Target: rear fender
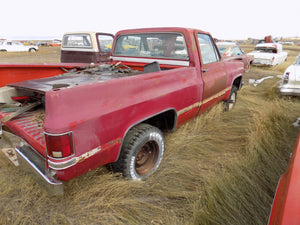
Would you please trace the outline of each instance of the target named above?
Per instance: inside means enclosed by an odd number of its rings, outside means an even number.
[[[116,161],[118,160],[124,141],[125,138],[129,131],[134,127],[141,123],[146,123],[154,126],[160,129],[161,130],[168,130],[172,132],[175,130],[177,122],[177,113],[176,109],[172,108],[170,108],[153,115],[150,116],[139,121],[138,121],[127,128],[127,129],[123,136],[119,151],[118,156],[116,159]],[[167,121],[157,121],[162,118],[169,120]],[[167,124],[163,124],[159,122],[167,122]]]

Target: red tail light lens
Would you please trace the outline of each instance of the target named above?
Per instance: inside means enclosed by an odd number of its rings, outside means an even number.
[[[30,100],[30,96],[18,96],[16,97],[10,97],[15,101],[20,102],[22,102],[20,103],[25,102]]]
[[[47,152],[48,156],[55,158],[62,158],[67,157],[73,154],[74,153],[73,144],[73,138],[72,133],[68,133],[60,135],[56,135],[50,134],[45,133],[45,137],[47,149]]]
[[[288,72],[286,73],[285,73],[283,81],[283,84],[287,84],[289,80],[289,74],[291,73]]]

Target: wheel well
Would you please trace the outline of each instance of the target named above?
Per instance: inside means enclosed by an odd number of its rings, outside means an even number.
[[[238,77],[234,80],[234,81],[232,85],[232,86],[236,86],[238,90],[241,88],[242,84],[242,76]]]
[[[156,127],[163,131],[172,131],[175,129],[177,118],[176,114],[177,115],[175,110],[169,110],[154,116],[142,122],[145,123],[146,123]]]

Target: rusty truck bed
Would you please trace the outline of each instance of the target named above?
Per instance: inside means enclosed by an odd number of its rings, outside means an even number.
[[[7,122],[9,125],[11,131],[20,137],[26,140],[27,140],[28,145],[29,144],[35,149],[42,155],[45,157],[45,145],[43,125],[45,114],[45,112],[43,108],[36,110],[23,113]],[[0,118],[4,118],[12,113],[5,113],[0,111]]]

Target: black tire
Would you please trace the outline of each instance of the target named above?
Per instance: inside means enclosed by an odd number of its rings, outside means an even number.
[[[140,124],[130,130],[126,136],[124,140],[118,160],[112,164],[112,167],[115,172],[122,172],[123,176],[135,180],[141,180],[147,177],[155,171],[158,167],[162,159],[164,151],[164,138],[162,132],[157,128],[153,126],[146,124]]]
[[[227,100],[225,101],[224,102],[224,109],[225,111],[229,111],[233,109],[235,105],[237,97],[237,88],[236,86],[232,86],[231,91]]]
[[[30,47],[29,52],[36,52],[36,49],[35,48],[31,48]]]

